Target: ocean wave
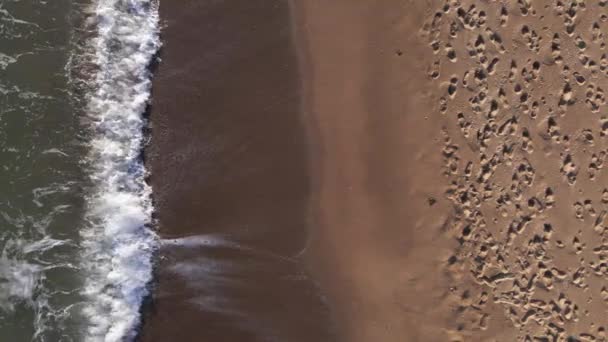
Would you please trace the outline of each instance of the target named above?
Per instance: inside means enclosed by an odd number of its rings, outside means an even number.
[[[147,0],[96,0],[93,10],[97,34],[90,41],[94,52],[93,61],[96,66],[96,74],[92,81],[92,91],[87,97],[87,108],[92,124],[92,136],[88,160],[93,188],[87,199],[87,227],[82,234],[84,251],[83,264],[86,274],[84,293],[89,299],[83,311],[88,320],[87,340],[109,342],[131,340],[135,337],[140,320],[140,307],[148,292],[148,286],[152,278],[152,255],[158,244],[157,237],[150,228],[152,211],[151,190],[145,181],[146,173],[140,153],[144,143],[143,130],[146,124],[143,115],[148,104],[151,86],[149,66],[160,46],[157,2]]]

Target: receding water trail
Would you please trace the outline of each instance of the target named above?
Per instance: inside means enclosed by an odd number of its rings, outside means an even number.
[[[157,244],[156,237],[150,228],[152,208],[150,187],[145,182],[146,173],[141,156],[144,139],[143,132],[145,124],[144,113],[149,100],[151,84],[149,66],[159,47],[157,3],[149,0],[95,0],[93,12],[97,29],[91,43],[94,53],[93,62],[96,67],[96,74],[92,80],[92,91],[87,97],[87,111],[92,121],[92,136],[88,158],[93,188],[87,199],[87,215],[88,227],[82,234],[84,250],[83,265],[86,275],[84,293],[89,300],[83,312],[89,321],[87,340],[108,342],[130,340],[134,339],[140,320],[140,306],[148,292],[147,288],[152,276],[152,254]]]

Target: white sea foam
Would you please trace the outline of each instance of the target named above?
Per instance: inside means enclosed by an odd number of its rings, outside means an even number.
[[[32,300],[34,291],[38,285],[41,277],[41,267],[23,260],[9,257],[3,253],[0,257],[0,310],[5,310],[12,311],[16,301],[22,301],[31,302]]]
[[[9,65],[15,63],[17,60],[17,58],[10,56],[0,52],[0,69],[2,70],[6,69]]]
[[[151,83],[148,67],[159,47],[157,5],[155,1],[145,0],[96,0],[93,10],[98,33],[91,43],[95,54],[93,59],[97,67],[92,92],[87,99],[89,112],[93,123],[90,150],[91,177],[94,188],[88,199],[88,217],[89,226],[83,233],[83,242],[86,252],[83,258],[87,274],[85,293],[89,299],[84,312],[89,321],[87,340],[110,342],[126,341],[134,339],[140,320],[140,307],[148,291],[147,287],[152,277],[152,254],[157,245],[157,238],[150,228],[152,208],[150,187],[145,182],[146,171],[140,156],[143,143],[143,132],[145,121],[143,115],[149,99]]]

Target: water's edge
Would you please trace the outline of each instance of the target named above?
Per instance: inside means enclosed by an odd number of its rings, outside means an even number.
[[[157,247],[157,238],[151,227],[153,210],[150,186],[146,183],[147,172],[144,166],[142,152],[145,142],[144,134],[147,124],[145,113],[149,102],[151,89],[151,66],[161,43],[159,37],[158,2],[146,0],[95,0],[93,10],[97,34],[90,41],[94,53],[93,60],[96,70],[91,93],[86,96],[88,117],[91,121],[92,137],[89,146],[88,166],[94,189],[87,198],[87,227],[83,231],[83,268],[88,272],[83,292],[89,300],[83,311],[88,321],[87,341],[117,341],[132,340],[136,337],[141,318],[140,308],[149,291],[148,287],[152,279],[153,265],[152,256]]]

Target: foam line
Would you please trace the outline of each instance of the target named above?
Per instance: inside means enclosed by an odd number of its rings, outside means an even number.
[[[93,12],[96,20],[97,36],[91,40],[97,71],[93,86],[94,91],[88,96],[88,111],[93,121],[89,160],[94,188],[87,200],[88,207],[87,218],[90,226],[83,231],[83,245],[86,252],[83,257],[84,269],[88,272],[84,291],[89,300],[83,312],[89,321],[87,337],[88,341],[116,342],[133,340],[140,321],[140,307],[148,291],[147,287],[152,278],[152,255],[157,246],[157,238],[150,228],[152,209],[151,190],[145,181],[146,171],[140,155],[143,144],[143,130],[146,123],[143,115],[149,100],[151,84],[149,66],[160,46],[157,2],[148,0],[97,0]]]

